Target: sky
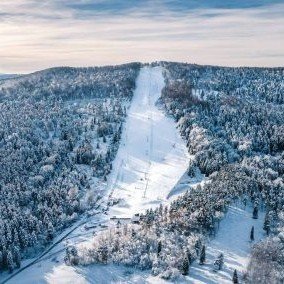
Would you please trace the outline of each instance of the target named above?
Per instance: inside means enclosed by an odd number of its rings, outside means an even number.
[[[284,66],[284,0],[102,0],[0,0],[0,73],[27,73],[55,66],[98,66],[125,63],[134,61],[149,62],[164,60],[203,64],[230,66]]]

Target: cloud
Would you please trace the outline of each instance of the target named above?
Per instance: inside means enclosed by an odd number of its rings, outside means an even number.
[[[221,1],[217,0],[203,1],[163,1],[153,0],[149,1],[127,0],[119,1],[101,0],[93,1],[83,0],[79,1],[51,0],[47,1],[27,0],[0,0],[0,72],[28,72],[52,66],[72,65],[79,66],[114,64],[132,61],[147,61],[164,60],[194,62],[203,64],[265,66],[276,66],[283,65],[284,61],[283,47],[284,43],[284,20],[282,16],[284,12],[284,5],[274,1]]]

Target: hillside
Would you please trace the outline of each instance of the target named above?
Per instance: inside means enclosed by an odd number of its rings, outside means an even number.
[[[21,258],[36,254],[52,241],[56,234],[74,222],[101,197],[99,191],[91,187],[90,183],[95,179],[104,180],[111,169],[110,163],[114,158],[117,150],[122,124],[125,118],[126,110],[135,87],[135,81],[139,68],[139,63],[125,66],[77,69],[73,68],[58,68],[46,70],[14,79],[8,79],[0,82],[0,162],[1,166],[0,179],[1,196],[0,209],[0,229],[1,233],[0,258],[0,270],[11,270],[20,266]]]
[[[1,269],[12,271],[20,266],[22,258],[26,258],[22,272],[13,274],[9,283],[36,281],[59,281],[69,274],[82,283],[104,283],[92,281],[90,274],[103,264],[109,265],[101,269],[111,281],[118,282],[122,279],[135,283],[170,281],[193,283],[210,283],[206,279],[211,272],[214,284],[229,280],[235,268],[240,281],[251,283],[271,283],[284,280],[282,258],[284,217],[283,153],[284,147],[284,68],[234,68],[165,62],[143,66],[137,63],[119,66],[94,68],[54,68],[17,78],[0,81],[0,161],[3,169],[0,174],[1,186]],[[218,253],[224,253],[224,270],[212,272]],[[137,225],[123,219],[132,218],[135,213],[141,214]],[[255,240],[250,240],[251,226],[255,226]],[[258,273],[259,267],[264,271],[267,264],[270,268],[269,273]],[[33,258],[50,246],[44,257]],[[232,246],[227,246],[234,236],[236,240]],[[273,256],[269,254],[270,249],[277,252]],[[250,246],[263,238],[262,243]],[[232,227],[231,221],[241,225]],[[35,266],[43,261],[41,268]]]

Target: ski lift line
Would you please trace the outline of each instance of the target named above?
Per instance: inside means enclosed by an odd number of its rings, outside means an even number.
[[[150,138],[149,149],[148,154],[149,152],[148,159],[148,171],[145,175],[146,182],[144,192],[143,197],[146,198],[147,188],[148,190],[149,179],[148,175],[149,177],[150,170],[152,163],[151,164],[151,159],[153,155],[153,118],[153,111],[151,107],[152,104],[150,94],[150,90],[148,93],[148,99],[150,110]],[[152,76],[150,76],[150,87],[152,87]]]

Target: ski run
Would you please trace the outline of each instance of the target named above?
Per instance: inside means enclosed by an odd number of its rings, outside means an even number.
[[[185,143],[179,135],[175,122],[163,112],[157,103],[164,85],[163,69],[159,67],[143,67],[137,79],[134,95],[123,130],[119,149],[106,185],[106,195],[104,201],[115,205],[108,207],[107,214],[97,214],[80,223],[67,237],[58,238],[58,243],[43,257],[10,279],[7,283],[13,284],[48,283],[52,284],[69,283],[165,283],[169,283],[154,277],[148,273],[113,265],[91,265],[87,267],[72,267],[64,264],[64,256],[65,246],[69,244],[90,245],[94,231],[103,230],[103,226],[112,225],[111,219],[132,218],[135,213],[143,212],[147,209],[168,203],[176,196],[189,188],[189,184],[193,186],[204,181],[203,176],[194,180],[190,180],[185,173],[190,159]],[[231,206],[227,214],[220,224],[220,228],[215,238],[208,242],[206,249],[206,263],[202,266],[196,263],[190,268],[189,275],[184,278],[185,283],[232,283],[232,274],[235,268],[240,272],[244,271],[248,262],[251,245],[249,241],[249,232],[253,225],[255,229],[255,238],[257,242],[262,236],[263,213],[257,220],[252,219],[251,207],[244,208],[239,203]],[[219,272],[213,272],[213,261],[221,251],[224,255],[224,269]],[[86,224],[97,228],[92,231],[86,231]],[[32,260],[23,261],[23,266],[30,264]],[[6,280],[2,276],[1,281]]]

